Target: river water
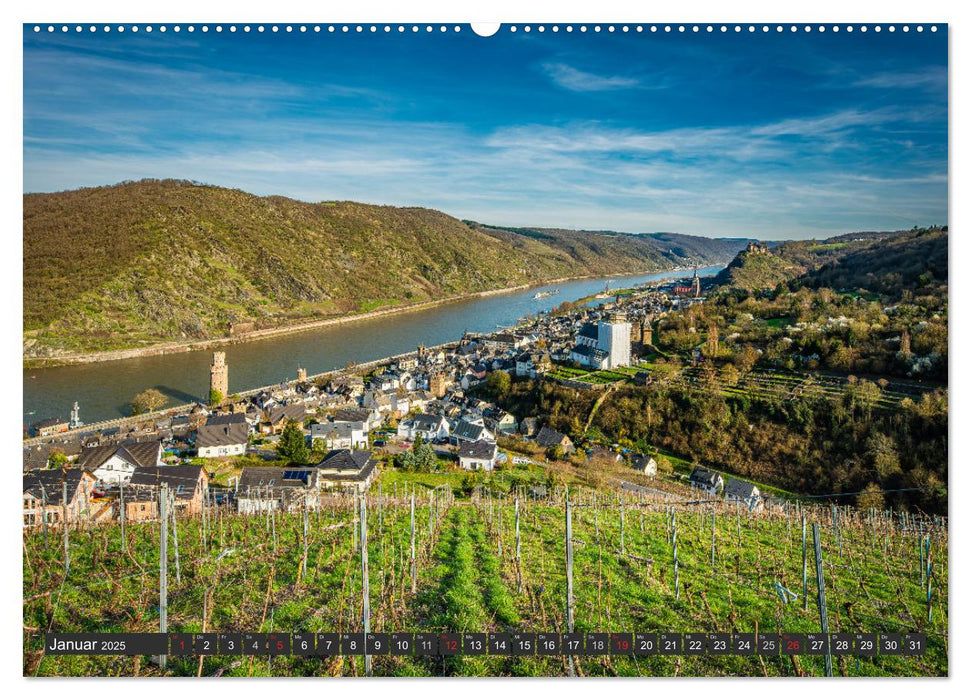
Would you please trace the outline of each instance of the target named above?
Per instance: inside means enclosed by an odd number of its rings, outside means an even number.
[[[576,300],[603,290],[607,280],[613,290],[645,282],[686,275],[682,273],[663,272],[636,276],[578,280],[455,302],[424,309],[357,321],[226,346],[230,393],[296,378],[297,367],[305,367],[310,375],[344,367],[349,362],[367,362],[414,350],[419,345],[433,345],[458,340],[465,331],[484,333],[515,324],[519,318],[548,310],[566,300]],[[211,349],[96,363],[24,371],[24,421],[27,426],[40,419],[57,416],[67,419],[74,401],[79,402],[81,421],[92,422],[126,416],[133,396],[151,386],[170,397],[172,406],[199,400],[208,395]],[[534,300],[535,293],[559,288],[560,294]],[[698,269],[702,276],[718,273],[720,266]]]

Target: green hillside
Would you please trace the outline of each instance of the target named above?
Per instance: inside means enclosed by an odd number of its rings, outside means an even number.
[[[946,289],[948,262],[948,228],[930,227],[898,232],[846,234],[821,241],[796,241],[786,242],[770,249],[760,248],[743,250],[716,278],[718,284],[746,291],[775,288],[779,283],[788,283],[794,288],[805,286],[813,288],[827,287],[842,290],[864,290],[897,298],[905,290],[927,293],[936,293]]]
[[[771,288],[788,281],[806,272],[806,268],[781,256],[778,251],[755,247],[742,251],[736,257],[716,278],[716,284],[749,291]]]
[[[716,241],[699,237],[681,237],[686,257],[661,249],[655,239],[621,234],[554,232],[539,237],[467,224],[438,211],[343,202],[305,203],[281,197],[259,197],[241,191],[172,180],[146,180],[112,186],[24,196],[24,359],[39,359],[65,353],[140,347],[168,341],[195,340],[226,336],[230,323],[253,323],[255,328],[265,328],[564,277],[667,269],[675,265],[726,262],[744,243]]]

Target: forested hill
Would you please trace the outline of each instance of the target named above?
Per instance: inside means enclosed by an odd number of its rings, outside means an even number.
[[[672,233],[626,233],[610,231],[595,231],[560,229],[498,227],[467,221],[472,228],[501,239],[520,249],[527,249],[532,245],[541,245],[561,256],[594,264],[600,257],[612,258],[617,255],[628,256],[635,253],[664,261],[664,267],[676,267],[727,262],[749,243],[751,239],[731,238],[711,238]]]
[[[659,236],[555,231],[520,232],[468,224],[438,211],[343,202],[306,203],[282,197],[259,197],[241,191],[172,180],[145,180],[112,186],[24,196],[24,359],[226,336],[231,323],[252,323],[255,328],[272,327],[564,277],[638,272],[727,262],[746,242],[664,234]]]
[[[822,241],[799,241],[787,242],[770,249],[758,245],[742,251],[716,278],[718,284],[745,291],[774,288],[781,283],[787,283],[791,288],[808,287],[814,288],[827,287],[843,290],[864,290],[897,299],[906,290],[912,293],[922,294],[946,292],[948,269],[948,229],[933,227],[894,232],[857,234],[846,234]]]

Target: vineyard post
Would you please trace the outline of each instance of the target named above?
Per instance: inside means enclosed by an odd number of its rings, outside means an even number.
[[[273,550],[275,553],[277,548],[277,543],[275,523],[275,516],[276,506],[275,502],[271,502],[270,497],[273,494],[268,486],[267,491],[268,496],[267,503]],[[281,496],[281,498],[285,498],[285,496]]]
[[[572,525],[571,510],[569,496],[569,490],[567,486],[565,497],[565,541],[566,563],[567,597],[567,628],[569,633],[573,633],[574,629],[574,612],[573,607],[574,603],[573,588],[573,556]]]
[[[359,527],[358,510],[356,506],[352,508],[353,513],[352,520],[352,527],[353,545],[354,551],[359,551]],[[342,502],[343,498],[341,498]]]
[[[919,558],[919,571],[922,588],[925,584],[924,550],[923,537],[918,535],[917,546]]]
[[[501,562],[503,556],[502,537],[502,501],[500,500],[498,507],[498,515],[499,515],[497,531],[498,549],[498,557]]]
[[[930,536],[928,536],[926,540],[926,587],[927,609],[927,619],[929,625],[932,620],[932,564],[930,550]]]
[[[67,579],[70,566],[69,541],[68,512],[67,506],[68,500],[68,488],[66,479],[62,484],[62,525],[63,535],[64,557],[64,578]]]
[[[41,484],[42,512],[41,510],[42,518],[42,525],[44,545],[46,551],[48,530],[47,513],[47,507],[46,490]]]
[[[808,583],[807,572],[808,568],[807,563],[807,554],[806,519],[803,513],[801,522],[802,528],[802,567],[803,589],[803,605],[804,611],[808,612]]]
[[[680,589],[679,584],[679,567],[678,556],[677,533],[677,525],[675,520],[672,535],[672,549],[673,559],[674,575],[675,579],[674,583],[675,591],[675,599],[679,600]]]
[[[434,505],[433,501],[434,497],[434,491],[429,491],[429,520],[428,524],[429,528],[429,552],[431,552],[433,540],[434,528]]]
[[[121,546],[123,552],[127,550],[126,529],[126,509],[124,495],[124,483],[119,483],[119,496],[120,500],[119,517],[120,524]]]
[[[517,496],[515,503],[515,526],[516,548],[517,578],[517,591],[520,596],[522,593],[521,545],[520,532],[520,514],[519,499]]]
[[[833,677],[832,661],[832,657],[828,639],[829,631],[829,626],[825,593],[824,575],[820,533],[819,532],[819,524],[813,523],[813,533],[817,582],[817,589],[818,603],[821,626],[821,632],[826,636],[827,642],[827,648],[825,658],[825,671],[827,677]]]
[[[365,637],[365,652],[367,636],[370,632],[369,576],[368,571],[367,522],[366,503],[366,496],[362,493],[360,497],[360,531],[362,578],[362,624]],[[365,676],[371,676],[371,659],[370,655],[365,654]]]
[[[716,517],[714,505],[713,504],[711,511],[711,565],[713,571],[715,564],[716,540]]]
[[[624,552],[624,503],[622,500],[620,503],[620,553],[623,554]]]
[[[178,538],[175,503],[175,496],[174,492],[170,492],[170,505],[169,503],[172,528],[174,552],[175,560],[177,583],[181,584]]]
[[[415,540],[415,494],[412,490],[410,502],[411,511],[410,516],[410,532],[411,530],[410,545],[411,590],[414,595],[417,589],[417,576],[416,563]]]
[[[740,515],[740,505],[737,499],[735,503],[736,507],[736,516],[737,538],[739,551],[741,551],[741,538]]]
[[[167,553],[167,523],[168,489],[167,484],[162,483],[160,488],[159,499],[160,541],[159,586],[160,602],[159,606],[160,622],[160,633],[167,633],[167,572],[168,568]],[[160,664],[163,670],[166,666],[166,655],[163,654],[160,659]]]
[[[310,495],[308,490],[304,495],[303,540],[303,553],[301,569],[301,579],[305,581],[307,573],[308,553],[309,510],[309,505]]]

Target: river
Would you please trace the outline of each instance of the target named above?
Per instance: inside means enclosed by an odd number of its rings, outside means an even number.
[[[310,375],[344,367],[349,361],[366,362],[414,350],[419,345],[433,345],[458,340],[465,331],[483,333],[515,324],[519,318],[548,310],[566,300],[576,300],[602,291],[608,280],[612,290],[686,274],[665,272],[632,276],[578,280],[454,302],[432,307],[225,346],[231,393],[296,378],[297,367],[305,367]],[[127,416],[131,399],[146,388],[154,386],[170,398],[173,405],[191,402],[208,396],[211,349],[79,365],[24,370],[24,421],[26,425],[48,417],[67,418],[75,400],[79,403],[81,421],[92,422]],[[559,289],[558,294],[534,300],[536,292]],[[716,274],[722,266],[698,269],[701,276]]]

